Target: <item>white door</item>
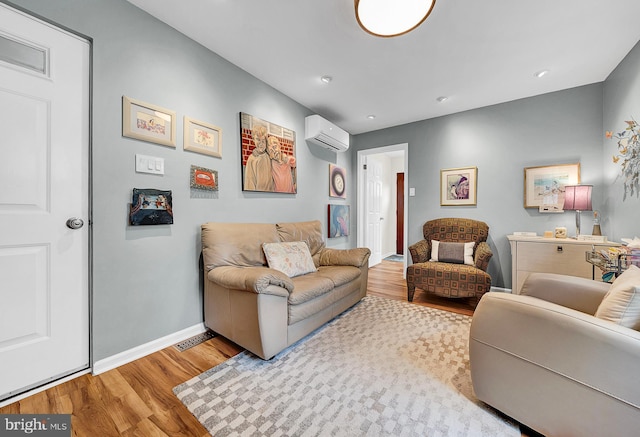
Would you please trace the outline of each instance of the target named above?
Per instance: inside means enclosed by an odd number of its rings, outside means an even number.
[[[372,251],[369,260],[369,267],[372,267],[380,263],[382,259],[382,232],[381,221],[385,218],[381,216],[382,176],[382,167],[377,160],[370,156],[367,158],[366,183],[367,188],[366,193],[367,226],[366,239],[366,246]]]
[[[89,240],[88,212],[89,114],[89,42],[0,4],[0,401],[31,388],[89,367],[89,292],[88,288]],[[66,221],[73,217],[80,219],[67,226]]]

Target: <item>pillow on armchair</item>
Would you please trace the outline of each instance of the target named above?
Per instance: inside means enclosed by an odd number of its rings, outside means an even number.
[[[453,242],[442,242],[435,240],[431,240],[431,257],[430,261],[435,262],[441,262],[461,264],[474,265],[473,254],[473,250],[476,242],[461,243]]]
[[[615,279],[606,295],[603,299],[596,312],[595,317],[613,322],[622,326],[636,330],[640,330],[640,268],[634,265],[630,265],[628,269]]]

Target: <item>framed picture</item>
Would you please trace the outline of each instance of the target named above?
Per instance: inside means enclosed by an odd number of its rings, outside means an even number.
[[[241,145],[241,158],[243,191],[251,191],[285,193],[297,193],[296,147],[294,131],[245,113],[240,113]]]
[[[328,204],[328,238],[334,238],[348,236],[350,227],[350,216],[349,205]]]
[[[466,167],[462,168],[446,169],[441,170],[440,195],[440,202],[441,206],[459,206],[476,205],[477,185],[477,167]]]
[[[173,224],[172,197],[171,191],[167,191],[154,189],[140,189],[134,188],[130,210],[130,224],[135,226],[138,225],[150,225]]]
[[[524,208],[533,208],[548,207],[552,210],[562,210],[564,205],[564,186],[569,185],[580,184],[580,163],[531,167],[524,168]]]
[[[218,191],[218,175],[217,171],[197,166],[191,165],[190,186],[191,188],[211,191]]]
[[[346,173],[345,169],[337,166],[333,164],[329,164],[329,193],[330,197],[346,198]]]
[[[213,125],[184,116],[183,141],[183,148],[186,150],[211,156],[221,158],[222,154],[222,129]]]
[[[176,112],[124,96],[123,97],[123,107],[122,111],[123,117],[123,136],[176,148]]]

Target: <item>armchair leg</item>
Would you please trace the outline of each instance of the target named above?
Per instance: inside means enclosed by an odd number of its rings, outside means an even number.
[[[409,284],[407,285],[408,295],[408,301],[412,303],[413,299],[415,292],[415,286]]]

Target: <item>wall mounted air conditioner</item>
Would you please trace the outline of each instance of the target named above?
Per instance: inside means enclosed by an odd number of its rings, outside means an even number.
[[[318,115],[312,115],[305,118],[305,140],[309,141],[322,147],[338,152],[343,152],[348,150],[349,146],[349,134],[345,131]]]

